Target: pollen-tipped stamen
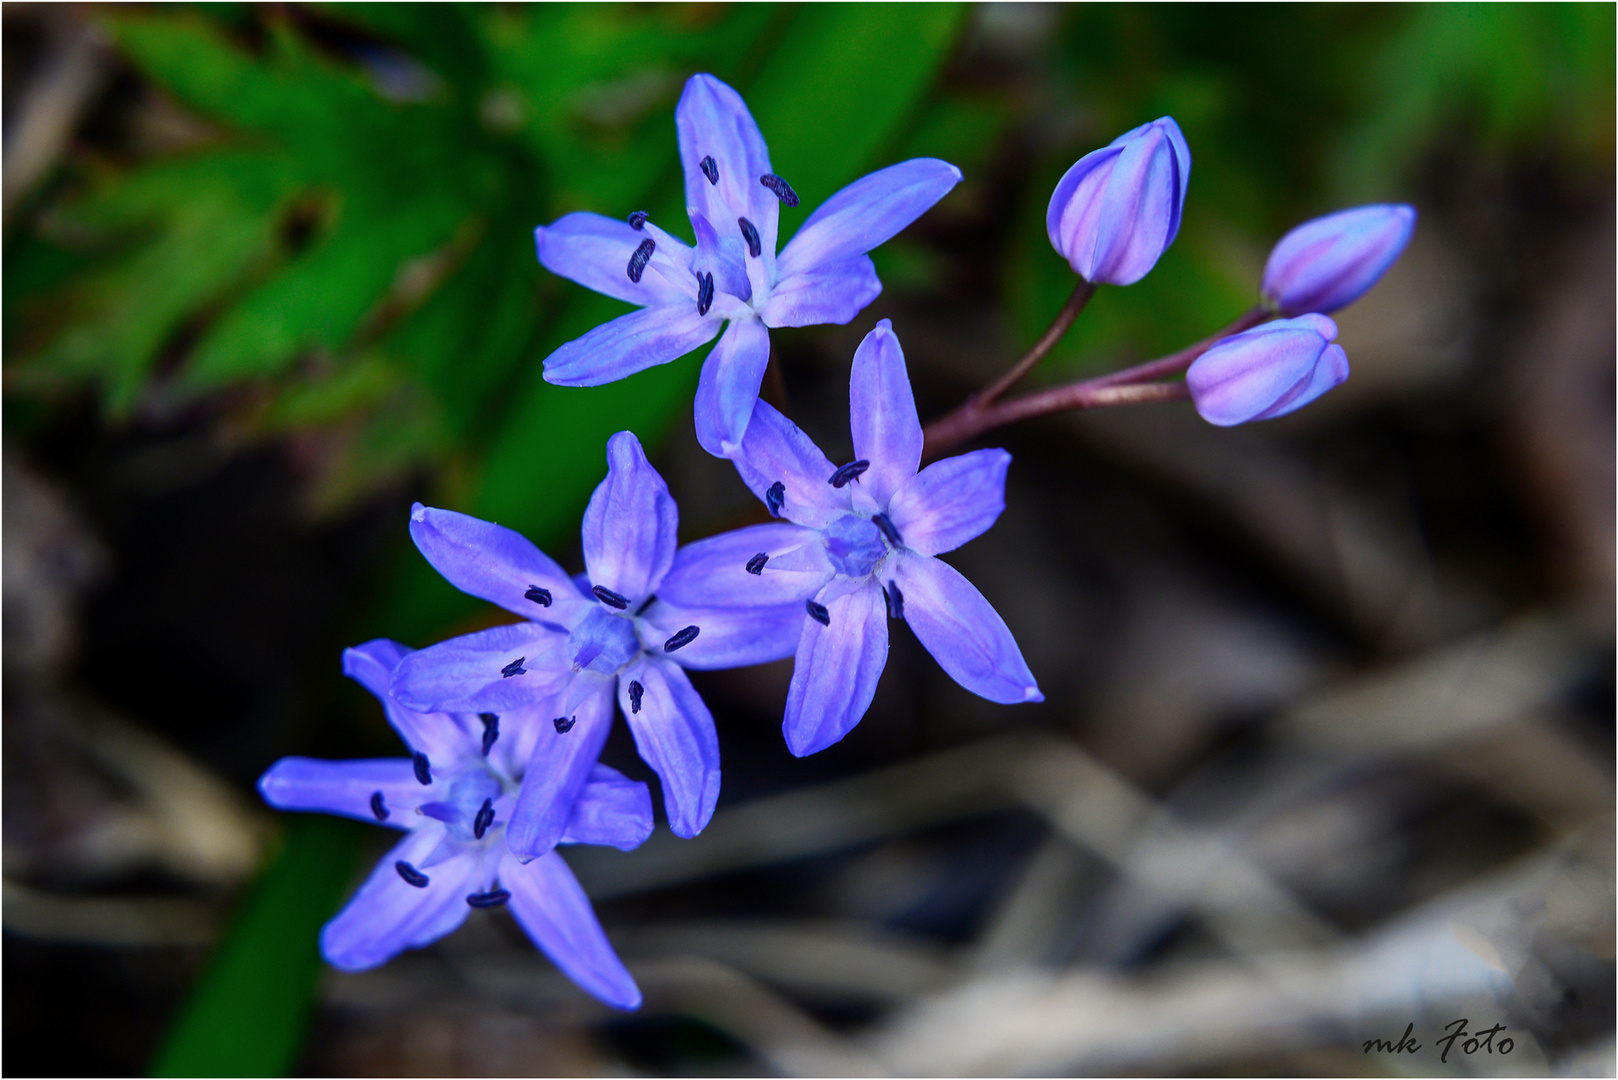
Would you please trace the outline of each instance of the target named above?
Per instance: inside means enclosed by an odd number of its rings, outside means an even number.
[[[639,283],[646,266],[655,251],[656,245],[654,239],[648,238],[641,241],[629,260],[627,268],[627,275],[632,282]]]
[[[826,606],[809,599],[805,602],[807,614],[817,622],[824,626],[829,626],[829,612]]]
[[[383,794],[380,790],[373,793],[370,799],[370,808],[377,821],[385,821],[390,815],[385,803]]]
[[[429,759],[425,753],[417,752],[413,754],[413,766],[415,778],[424,786],[432,783]]]
[[[598,585],[592,587],[592,594],[602,603],[619,610],[624,610],[629,606],[629,599],[614,591]]]
[[[481,747],[483,756],[487,757],[492,747],[498,738],[499,734],[499,716],[491,711],[478,714],[484,728],[481,740]]]
[[[678,650],[697,638],[701,629],[695,625],[688,625],[669,638],[664,644],[664,652],[669,653]]]
[[[553,719],[553,726],[558,734],[565,734],[573,728],[576,722],[576,717],[558,717]]]
[[[699,316],[705,316],[712,305],[714,294],[714,278],[711,272],[704,273],[700,272],[696,275],[698,279],[698,292],[697,303]]]
[[[760,177],[759,182],[773,193],[788,208],[797,207],[799,200],[797,194],[787,182],[774,174],[766,174]]]
[[[841,488],[855,480],[869,468],[870,461],[861,459],[839,467],[827,481],[835,488]]]
[[[466,902],[470,907],[481,909],[493,908],[505,905],[511,897],[509,891],[502,889],[495,889],[488,892],[471,894],[467,895]]]
[[[417,888],[424,888],[428,886],[430,878],[406,861],[398,860],[394,865],[400,877],[408,884]]]
[[[636,715],[640,711],[642,699],[645,691],[643,685],[637,681],[633,680],[629,683],[628,692],[631,704],[631,713]]]
[[[750,256],[756,258],[760,256],[762,251],[761,239],[757,230],[753,223],[745,217],[738,217],[738,225],[748,248]]]
[[[769,559],[768,553],[760,552],[749,559],[745,565],[745,568],[748,573],[756,576],[760,576]]]
[[[495,814],[492,804],[492,799],[486,798],[474,818],[472,827],[475,838],[482,839],[486,831],[493,822]]]

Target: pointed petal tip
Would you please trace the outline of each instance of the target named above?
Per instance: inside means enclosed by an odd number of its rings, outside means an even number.
[[[424,520],[426,515],[427,509],[423,503],[418,501],[413,503],[411,510],[411,520],[419,522]]]
[[[1024,689],[1023,703],[1039,703],[1045,700],[1044,696],[1037,686],[1030,686]]]

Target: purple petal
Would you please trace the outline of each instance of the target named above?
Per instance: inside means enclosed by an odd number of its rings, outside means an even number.
[[[678,510],[664,480],[649,463],[635,434],[624,430],[612,436],[607,444],[608,476],[596,487],[582,521],[582,541],[588,577],[593,586],[603,586],[635,602],[655,591],[672,562],[677,545]]]
[[[452,931],[464,921],[470,909],[464,899],[468,893],[482,890],[483,866],[478,858],[468,855],[441,862],[432,869],[428,886],[419,889],[405,882],[394,866],[398,860],[417,865],[425,861],[443,836],[443,829],[433,825],[412,832],[382,858],[348,903],[322,930],[320,941],[322,954],[330,964],[344,971],[360,971],[380,965],[407,948],[424,944]]]
[[[552,272],[600,293],[644,307],[687,303],[695,300],[695,284],[690,270],[691,248],[666,234],[649,235],[646,230],[635,230],[622,219],[609,219],[598,214],[579,212],[564,216],[551,225],[535,228],[536,251],[539,262]],[[638,283],[629,278],[628,266],[639,245],[654,238],[655,250]]]
[[[937,461],[907,481],[889,502],[889,516],[907,548],[929,557],[951,551],[988,530],[1004,509],[1005,476],[1012,456],[1003,449],[983,449]]]
[[[596,386],[616,381],[650,367],[676,360],[716,336],[723,318],[717,308],[699,316],[695,304],[683,300],[678,303],[642,309],[597,326],[583,336],[559,347],[544,362],[544,380],[559,386]]]
[[[1328,313],[1353,302],[1370,289],[1401,255],[1412,235],[1417,212],[1411,206],[1399,204],[1380,204],[1349,209],[1307,222],[1290,231],[1277,243],[1266,263],[1261,292],[1285,317],[1304,312]]]
[[[820,751],[842,739],[858,723],[868,709],[887,658],[889,644],[886,605],[881,588],[869,580],[836,596],[822,595],[829,617],[828,626],[804,617],[785,709],[783,730],[789,750],[799,757]]]
[[[411,509],[410,535],[425,558],[444,578],[461,591],[496,604],[524,618],[567,625],[588,605],[562,569],[524,536],[509,528],[453,511],[431,508],[416,502]]]
[[[827,265],[819,265],[784,278],[777,283],[760,312],[760,317],[765,325],[772,328],[832,324],[845,325],[880,294],[882,286],[870,257],[862,255],[853,259]]]
[[[778,278],[782,280],[821,267],[842,263],[866,253],[893,237],[944,197],[963,178],[960,170],[944,161],[928,158],[905,161],[868,175],[840,190],[812,213],[780,255]]]
[[[396,667],[391,684],[392,695],[401,703],[424,712],[471,713],[520,709],[542,705],[571,673],[564,634],[535,623],[521,622],[457,637],[411,654]],[[512,668],[521,659],[520,672]]]
[[[765,142],[739,93],[710,74],[697,74],[687,81],[675,113],[688,210],[702,214],[726,235],[740,235],[738,219],[746,217],[756,229],[761,243],[760,256],[746,259],[755,290],[772,279],[777,240],[779,205],[775,195],[758,182],[760,177],[773,172]],[[700,167],[703,158],[712,156],[717,174],[717,183],[711,183]]]
[[[1295,394],[1260,414],[1254,419],[1268,419],[1285,415],[1309,403],[1346,380],[1349,375],[1349,367],[1345,352],[1341,345],[1331,344],[1324,350],[1309,379]]]
[[[1274,415],[1309,390],[1329,341],[1336,336],[1336,324],[1325,315],[1311,314],[1287,320],[1278,320],[1222,340],[1192,363],[1185,380],[1197,412],[1208,422],[1221,426],[1230,426]]]
[[[1190,167],[1190,154],[1182,134],[1172,118],[1165,117],[1125,133],[1107,147],[1084,156],[1058,183],[1047,212],[1047,230],[1053,246],[1068,259],[1075,272],[1094,282],[1128,286],[1146,275],[1177,235]]]
[[[885,507],[895,492],[916,473],[923,452],[922,433],[901,347],[888,319],[884,319],[861,341],[852,363],[850,390],[850,418],[855,459],[869,460],[870,466],[858,481],[879,507]]]
[[[902,592],[904,618],[923,645],[946,672],[964,688],[989,700],[1005,704],[1044,700],[1006,624],[976,588],[948,564],[934,558],[911,556],[899,559],[894,580]]]
[[[828,481],[836,470],[818,448],[800,429],[766,402],[760,401],[754,407],[752,419],[740,450],[733,460],[744,482],[768,506],[768,491],[777,481],[783,484],[785,500],[779,515],[799,524],[815,527],[850,509],[850,496],[847,488],[833,488]]]
[[[608,766],[596,764],[575,803],[560,843],[606,845],[633,851],[653,833],[654,821],[649,788],[645,783],[631,780]]]
[[[381,791],[388,817],[379,822],[397,828],[412,828],[417,822],[413,811],[425,789],[417,781],[411,759],[402,758],[331,761],[301,757],[285,757],[276,762],[258,781],[258,790],[268,804],[281,810],[323,812],[378,823],[372,805],[373,795]]]
[[[648,658],[636,662],[619,677],[619,705],[626,717],[641,758],[657,773],[662,783],[665,807],[671,831],[682,837],[696,836],[711,818],[720,788],[719,746],[712,716],[683,671],[671,662]],[[644,688],[638,706],[633,700],[630,685],[634,681]]]
[[[804,614],[804,599],[818,591],[818,586],[791,602],[758,607],[686,608],[659,601],[647,614],[646,622],[671,638],[675,632],[690,626],[697,626],[700,632],[693,641],[666,655],[670,660],[687,669],[716,670],[773,662],[793,655]],[[826,575],[815,575],[815,580],[823,585]]]
[[[524,864],[509,856],[500,863],[500,882],[511,894],[510,906],[516,919],[539,948],[580,987],[607,1004],[625,1010],[637,1008],[642,1000],[639,990],[607,940],[586,894],[560,855],[552,851]]]
[[[770,356],[769,331],[755,318],[739,318],[732,321],[704,362],[695,399],[694,416],[698,441],[711,455],[729,458],[738,453],[749,423]]]
[[[476,740],[469,738],[467,730],[458,718],[443,713],[414,711],[395,700],[390,692],[391,675],[401,661],[414,652],[389,639],[376,639],[362,645],[345,650],[342,658],[344,674],[358,681],[380,700],[389,723],[412,751],[426,753],[433,760],[451,761],[468,757],[475,753]]]
[[[597,689],[570,710],[561,706],[575,723],[567,732],[558,732],[549,720],[541,721],[534,751],[527,764],[518,798],[507,828],[507,845],[520,859],[542,855],[563,840],[576,803],[598,759],[611,728],[612,714],[611,679],[602,681]]]
[[[804,599],[815,594],[830,576],[830,570],[819,556],[821,549],[816,531],[785,522],[776,522],[733,530],[685,545],[677,551],[672,568],[658,591],[659,599],[675,606],[691,608],[748,608],[786,604],[802,605]],[[816,557],[808,570],[782,570],[767,561],[760,574],[748,573],[747,564],[761,553],[774,559],[804,549]]]

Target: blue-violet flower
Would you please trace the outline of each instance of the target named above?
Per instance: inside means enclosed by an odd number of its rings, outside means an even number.
[[[529,937],[577,984],[609,1005],[631,1010],[641,1004],[640,992],[608,942],[579,883],[555,850],[524,863],[508,852],[505,835],[525,763],[549,718],[532,710],[470,715],[426,714],[407,708],[388,693],[390,674],[410,651],[392,640],[380,639],[344,651],[344,670],[381,700],[388,720],[412,752],[411,757],[344,761],[289,757],[276,762],[257,785],[267,803],[282,809],[330,813],[406,830],[407,834],[381,861],[345,907],[322,929],[321,953],[333,966],[354,972],[382,964],[405,949],[424,946],[458,928],[471,909],[509,905]],[[586,780],[557,811],[567,822],[558,842],[604,844],[630,850],[644,841],[654,828],[647,787],[593,761]]]
[[[1334,321],[1323,315],[1309,314],[1294,318],[1274,321],[1220,341],[1192,363],[1185,377],[1196,410],[1207,421],[1222,427],[1277,417],[1300,408],[1346,380],[1350,371],[1343,347],[1331,343],[1338,333]]]
[[[1191,165],[1189,148],[1176,122],[1168,116],[1126,132],[1107,146],[1085,155],[1066,172],[1056,187],[1047,210],[1047,233],[1053,246],[1082,278],[1097,284],[1130,285],[1146,275],[1178,234]]]
[[[702,568],[676,556],[677,507],[635,436],[625,430],[607,442],[608,474],[591,498],[581,527],[586,574],[576,580],[516,531],[459,513],[415,505],[410,534],[424,556],[453,586],[523,616],[526,620],[458,637],[412,654],[394,671],[392,693],[411,708],[466,712],[538,709],[551,718],[536,738],[507,831],[508,846],[522,858],[540,856],[560,840],[568,823],[564,809],[584,784],[610,730],[615,696],[643,758],[659,776],[671,830],[686,838],[699,832],[711,817],[720,786],[719,751],[713,718],[682,669],[716,669],[766,662],[791,655],[801,608],[703,608]],[[678,605],[654,594],[671,589],[697,601]]]
[[[770,354],[769,328],[848,322],[878,295],[882,286],[866,253],[895,235],[942,198],[962,177],[954,166],[936,159],[912,159],[875,172],[842,189],[814,212],[777,257],[778,206],[797,206],[797,193],[773,172],[765,142],[739,93],[711,75],[697,74],[688,81],[676,109],[676,125],[694,248],[657,227],[639,211],[624,221],[578,212],[535,230],[538,261],[554,272],[595,290],[642,307],[563,345],[545,360],[546,381],[567,386],[598,386],[677,358],[713,338],[726,321],[729,327],[704,362],[695,403],[696,430],[700,444],[715,456],[729,456],[742,441]]]
[[[1284,317],[1308,313],[1328,313],[1352,303],[1372,287],[1401,255],[1412,235],[1417,213],[1412,206],[1401,204],[1380,204],[1348,209],[1306,222],[1287,233],[1274,247],[1265,267],[1261,289],[1265,302]]]
[[[969,691],[1002,704],[1043,699],[1009,629],[981,593],[957,571],[937,558],[988,530],[1004,508],[1004,482],[1011,455],[1000,449],[987,449],[941,460],[918,472],[924,441],[900,346],[888,320],[882,320],[860,345],[853,360],[849,402],[855,461],[835,468],[801,430],[767,403],[760,401],[735,464],[744,481],[781,522],[755,526],[694,543],[686,549],[692,574],[659,595],[678,603],[795,606],[801,630],[782,726],[788,746],[799,757],[819,751],[843,738],[866,713],[887,658],[889,617],[903,619],[948,674]],[[701,593],[683,589],[701,581]]]

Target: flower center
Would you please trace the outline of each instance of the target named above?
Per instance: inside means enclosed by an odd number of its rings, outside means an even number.
[[[882,531],[870,518],[849,513],[833,521],[822,530],[822,542],[834,568],[844,576],[858,578],[869,576],[888,552]]]
[[[602,674],[613,674],[641,652],[641,644],[636,634],[632,617],[598,607],[585,616],[574,629],[569,639],[568,650],[576,670],[589,670]]]

